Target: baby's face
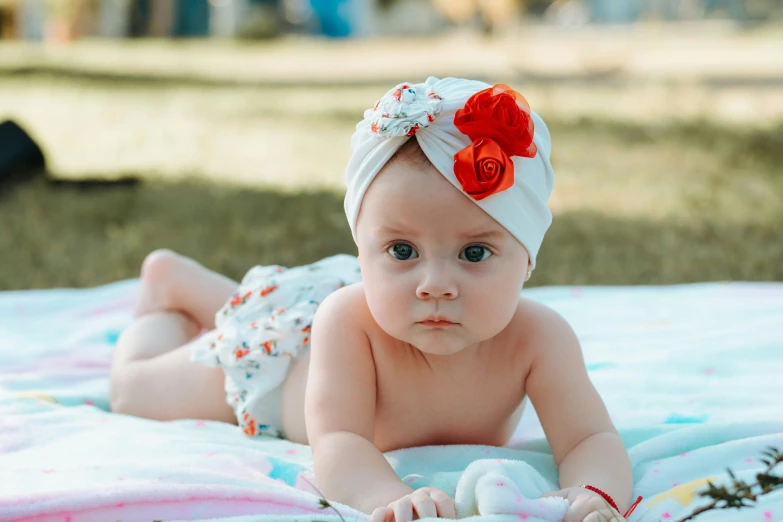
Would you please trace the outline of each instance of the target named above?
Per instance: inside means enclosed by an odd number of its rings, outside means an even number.
[[[376,177],[364,197],[357,226],[357,238],[362,277],[370,311],[381,328],[393,337],[411,344],[423,352],[435,355],[449,355],[495,336],[509,324],[517,307],[529,260],[527,251],[510,233],[453,186],[431,165],[425,168],[412,166],[406,161],[393,161]]]

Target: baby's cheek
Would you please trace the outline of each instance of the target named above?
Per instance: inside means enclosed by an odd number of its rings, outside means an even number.
[[[402,285],[381,281],[376,281],[374,286],[366,291],[369,306],[375,320],[379,325],[383,329],[390,333],[399,329],[404,323],[405,325],[409,315],[410,299],[407,299]]]
[[[512,318],[519,302],[519,294],[509,285],[502,285],[495,288],[475,289],[470,296],[466,296],[465,303],[468,308],[466,316],[470,318],[474,327],[480,333],[487,338],[494,336],[506,327]]]

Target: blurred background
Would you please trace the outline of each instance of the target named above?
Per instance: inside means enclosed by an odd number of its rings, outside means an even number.
[[[236,279],[254,264],[297,265],[355,249],[342,209],[344,166],[350,154],[349,137],[365,109],[397,83],[423,81],[428,76],[459,76],[509,84],[521,92],[550,125],[557,185],[550,204],[555,216],[530,285],[638,285],[730,280],[783,280],[783,0],[0,0],[0,290],[91,286],[137,276],[142,259],[154,248],[171,248]]]

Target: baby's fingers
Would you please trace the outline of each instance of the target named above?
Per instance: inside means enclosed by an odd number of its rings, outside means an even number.
[[[411,497],[413,507],[419,519],[431,517],[437,517],[438,515],[434,501],[427,492],[419,490],[413,493]]]
[[[372,513],[369,519],[369,522],[393,522],[394,514],[392,510],[388,507],[381,507],[375,509]]]
[[[413,519],[413,509],[411,500],[409,496],[406,496],[392,504],[394,515],[394,522],[411,522]]]
[[[437,510],[437,516],[441,517],[441,518],[456,519],[455,505],[453,499],[448,494],[441,490],[437,489],[433,489],[429,491],[430,498],[432,498]]]
[[[606,508],[602,509],[597,509],[591,512],[586,516],[582,522],[625,522],[625,519],[619,515],[620,514],[610,508]]]

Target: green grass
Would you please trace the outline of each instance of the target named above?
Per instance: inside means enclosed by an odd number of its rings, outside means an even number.
[[[531,285],[607,284],[614,285],[669,284],[720,280],[783,281],[783,176],[779,169],[783,155],[780,129],[743,131],[700,122],[651,128],[615,123],[583,121],[551,124],[558,146],[554,161],[556,170],[565,172],[552,202],[557,214],[543,246]],[[343,212],[341,191],[328,189],[305,192],[258,187],[232,186],[195,180],[173,183],[146,181],[131,185],[93,185],[67,182],[51,183],[39,178],[4,192],[0,204],[0,251],[4,252],[0,272],[0,289],[14,289],[96,285],[135,276],[146,253],[156,248],[167,247],[194,258],[209,267],[237,279],[253,264],[301,265],[338,252],[356,253]]]
[[[152,81],[140,85],[126,74],[105,82],[68,75],[33,73],[0,77],[0,120],[11,116],[27,127],[44,146],[56,184],[39,178],[16,186],[0,186],[0,289],[85,287],[136,276],[146,253],[160,247],[172,248],[238,280],[254,264],[298,265],[337,253],[356,252],[342,210],[342,175],[354,122],[383,89],[366,85],[331,87],[302,85],[273,87]],[[574,117],[566,119],[546,96],[557,88],[531,84],[523,88],[548,122],[553,139],[553,162],[557,176],[551,204],[555,220],[544,242],[531,285],[607,284],[614,285],[668,284],[722,280],[783,281],[783,124],[745,127],[716,119],[672,121],[666,114],[657,119]],[[583,106],[601,106],[609,95],[649,105],[645,88],[628,85],[610,93],[579,89]],[[82,184],[80,178],[116,178],[128,173],[142,180],[136,184]],[[703,94],[719,100],[723,93],[704,87]]]

